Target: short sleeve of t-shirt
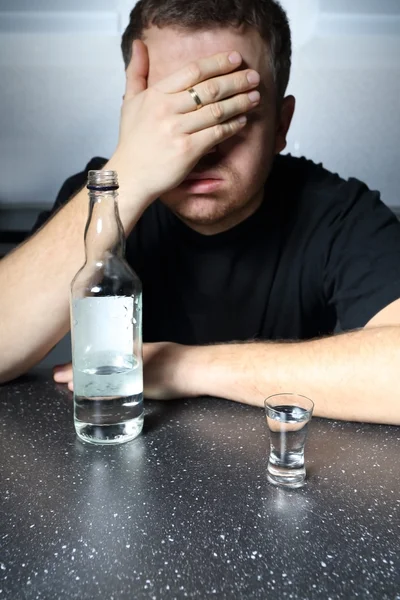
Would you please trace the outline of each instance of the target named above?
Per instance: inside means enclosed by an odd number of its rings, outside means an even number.
[[[340,326],[344,331],[363,327],[381,310],[400,297],[400,224],[390,209],[381,201],[378,193],[370,191],[366,186],[357,180],[352,179],[345,183],[346,191],[345,198],[330,223],[330,242],[326,258],[324,275],[325,293],[328,303],[334,305]]]
[[[106,159],[100,157],[92,158],[84,170],[68,178],[62,186],[58,194],[55,202],[51,210],[40,213],[32,229],[32,233],[36,232],[41,227],[47,222],[49,218],[53,215],[76,194],[85,186],[87,180],[88,170],[95,170],[103,168],[106,162]]]

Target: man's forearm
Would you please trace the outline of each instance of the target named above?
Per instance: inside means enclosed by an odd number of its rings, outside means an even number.
[[[212,395],[262,407],[265,398],[271,394],[283,392],[296,392],[308,396],[315,401],[315,416],[347,420],[400,424],[400,327],[381,327],[361,330],[317,340],[295,343],[279,343],[257,342],[198,347],[188,347],[180,364],[180,380],[184,383],[186,395]]]

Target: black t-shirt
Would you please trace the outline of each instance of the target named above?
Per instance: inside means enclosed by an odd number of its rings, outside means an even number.
[[[400,297],[400,225],[394,215],[381,201],[378,195],[356,179],[346,181],[310,161],[289,156],[277,156],[266,185],[263,204],[250,218],[228,231],[212,236],[204,236],[190,229],[158,200],[145,211],[127,240],[127,260],[141,279],[143,286],[143,336],[145,342],[168,341],[190,344],[252,340],[304,340],[333,333],[336,327],[347,330],[363,327],[379,310]],[[106,159],[94,158],[83,171],[67,180],[60,191],[53,211],[64,203],[85,184],[88,170],[103,167]],[[44,223],[51,213],[40,216],[37,227]]]

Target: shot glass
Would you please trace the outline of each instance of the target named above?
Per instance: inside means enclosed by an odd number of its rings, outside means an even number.
[[[267,470],[267,478],[273,484],[291,488],[301,487],[305,482],[306,472],[304,458],[304,452],[308,426],[312,416],[314,404],[310,399],[304,396],[292,393],[283,393],[268,397],[264,402],[266,419],[270,437],[270,452]]]

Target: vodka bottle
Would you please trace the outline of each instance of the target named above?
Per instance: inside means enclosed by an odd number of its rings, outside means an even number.
[[[89,201],[89,214],[84,236],[86,261],[71,283],[71,324],[74,394],[74,419],[76,432],[79,438],[88,442],[100,444],[117,444],[132,440],[141,432],[143,425],[143,378],[142,355],[142,290],[140,280],[124,259],[125,240],[117,203],[118,179],[115,171],[89,171],[88,179]]]

